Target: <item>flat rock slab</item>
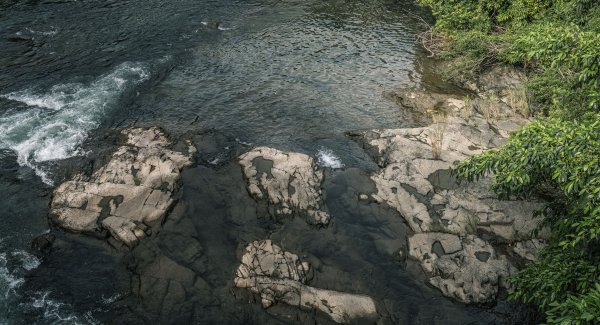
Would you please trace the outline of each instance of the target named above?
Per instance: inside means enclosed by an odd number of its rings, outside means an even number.
[[[297,215],[306,217],[308,223],[318,225],[328,225],[331,216],[324,209],[321,187],[323,180],[323,173],[318,167],[313,158],[305,154],[294,152],[286,152],[266,147],[258,147],[240,156],[239,161],[247,181],[247,189],[256,200],[266,200],[272,208],[271,212],[276,216],[288,216]]]
[[[508,285],[505,280],[516,271],[505,256],[499,255],[491,245],[480,238],[470,235],[460,237],[452,234],[431,232],[415,234],[409,238],[409,255],[419,261],[429,278],[429,283],[441,290],[443,294],[465,303],[486,303],[495,301],[500,288],[508,290]]]
[[[175,201],[174,195],[178,189],[181,170],[192,163],[191,156],[196,150],[188,143],[188,153],[181,153],[170,149],[171,143],[165,134],[158,128],[134,128],[121,131],[126,138],[124,145],[118,148],[106,165],[100,168],[89,177],[78,175],[72,180],[65,182],[55,189],[51,205],[51,216],[58,225],[70,231],[89,233],[100,233],[106,230],[116,239],[131,247],[150,232],[148,224],[159,220],[164,217]]]
[[[260,295],[263,307],[267,308],[277,302],[283,302],[287,304],[309,310],[318,310],[324,313],[337,323],[347,323],[362,320],[369,320],[371,323],[378,318],[374,299],[364,295],[352,294],[315,288],[307,285],[310,266],[308,262],[302,261],[295,254],[283,251],[279,246],[275,245],[269,240],[262,240],[251,243],[246,247],[241,264],[235,274],[234,283],[237,287],[246,288],[252,292]]]
[[[376,201],[384,203],[397,210],[414,232],[445,231],[464,235],[484,232],[492,235],[501,241],[512,242],[530,238],[532,231],[537,228],[542,219],[533,214],[544,206],[544,201],[510,201],[498,199],[495,194],[490,192],[491,178],[486,177],[476,182],[458,184],[449,171],[456,162],[505,142],[505,138],[500,128],[479,118],[472,121],[476,128],[457,116],[446,119],[442,141],[442,151],[439,157],[434,158],[432,152],[433,133],[436,126],[416,128],[371,130],[363,134],[366,145],[373,149],[375,157],[382,169],[371,176],[377,188],[377,193],[373,196]]]
[[[513,117],[497,120],[486,119],[479,113],[470,111],[468,119],[457,116],[439,116],[434,123],[427,127],[367,130],[358,134],[360,140],[382,169],[370,175],[378,191],[371,198],[397,211],[415,234],[409,238],[409,255],[419,263],[429,279],[429,283],[436,287],[445,295],[465,303],[485,303],[494,301],[500,291],[508,288],[503,280],[515,271],[515,266],[535,259],[536,251],[543,246],[543,238],[549,234],[547,229],[539,231],[538,238],[531,237],[543,219],[534,213],[541,210],[546,203],[538,200],[521,201],[513,200],[501,200],[488,190],[492,182],[492,177],[484,177],[473,183],[458,182],[450,172],[454,164],[471,156],[504,144],[510,132],[527,121],[523,118]],[[400,90],[386,94],[403,106],[422,112],[434,110],[455,114],[466,108],[465,101],[448,95],[432,94],[411,90]],[[504,246],[501,254],[491,244]]]

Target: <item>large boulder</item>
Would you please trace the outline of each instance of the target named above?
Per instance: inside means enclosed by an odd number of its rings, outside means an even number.
[[[286,152],[266,147],[258,147],[240,156],[239,161],[247,181],[247,189],[256,200],[266,200],[271,207],[270,212],[275,216],[285,216],[298,215],[306,217],[309,224],[322,225],[328,225],[330,218],[329,214],[324,210],[321,187],[323,180],[323,173],[318,167],[313,158],[305,154],[293,152]]]
[[[361,320],[373,322],[377,317],[375,302],[368,296],[315,288],[307,285],[310,266],[308,262],[300,260],[297,255],[282,250],[279,246],[275,245],[268,239],[251,243],[247,246],[240,265],[235,274],[234,283],[237,287],[249,289],[253,293],[260,295],[263,307],[267,308],[277,302],[283,302],[287,304],[309,310],[317,310],[327,315],[334,321],[338,323],[356,322]]]
[[[171,143],[165,134],[158,128],[135,128],[122,131],[126,139],[124,144],[116,150],[109,161],[90,176],[78,175],[72,180],[65,182],[55,189],[51,205],[51,215],[56,224],[70,231],[98,234],[108,231],[114,238],[131,247],[149,234],[150,224],[161,220],[173,205],[179,186],[181,170],[192,163],[191,155],[196,151],[188,142],[188,153],[177,152],[170,149]]]

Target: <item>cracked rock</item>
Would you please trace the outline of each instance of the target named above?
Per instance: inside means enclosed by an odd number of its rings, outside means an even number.
[[[121,131],[126,137],[126,143],[117,149],[108,162],[89,177],[80,175],[69,181],[63,183],[55,189],[51,205],[51,216],[58,225],[68,230],[93,234],[102,232],[106,230],[116,239],[131,247],[146,235],[146,224],[161,220],[175,202],[174,194],[178,191],[181,170],[192,163],[191,156],[196,150],[189,144],[186,154],[169,149],[171,143],[163,132],[157,128],[134,128]]]
[[[460,182],[449,172],[455,163],[505,143],[509,133],[525,123],[525,119],[514,116],[494,121],[484,117],[476,112],[468,111],[468,120],[450,114],[459,115],[465,108],[465,102],[449,95],[431,94],[413,90],[399,90],[386,95],[404,107],[420,112],[437,111],[436,123],[426,127],[370,130],[357,133],[359,139],[382,169],[370,175],[378,191],[370,196],[375,202],[383,203],[396,210],[415,234],[409,238],[410,255],[419,262],[430,283],[442,291],[444,295],[465,303],[484,303],[494,301],[499,291],[508,288],[503,282],[506,277],[513,272],[514,266],[534,259],[536,251],[541,247],[539,239],[549,235],[548,229],[541,229],[534,239],[533,232],[540,226],[542,218],[534,212],[541,210],[545,204],[540,200],[502,200],[489,190],[493,180],[489,175],[471,183]],[[503,246],[501,254],[491,244]]]
[[[235,274],[234,283],[236,287],[245,288],[260,296],[263,307],[267,308],[278,302],[283,302],[290,305],[310,310],[316,309],[324,313],[337,323],[344,323],[355,322],[359,320],[368,320],[372,322],[378,317],[374,301],[368,296],[315,288],[307,285],[310,266],[307,262],[300,260],[297,255],[282,250],[279,246],[275,245],[269,240],[261,240],[248,244],[241,260],[241,264]]]
[[[459,184],[449,171],[455,161],[459,161],[505,141],[503,137],[493,132],[491,127],[486,122],[479,126],[477,132],[461,118],[448,118],[445,131],[440,159],[434,159],[431,148],[433,127],[397,129],[370,130],[366,145],[376,150],[375,158],[383,168],[371,176],[377,188],[377,193],[372,196],[376,201],[385,203],[399,212],[414,232],[446,231],[461,234],[489,233],[501,241],[511,242],[529,238],[542,220],[533,214],[542,208],[544,203],[540,201],[508,201],[499,199],[489,191],[491,177],[485,177],[476,182]]]
[[[280,151],[276,149],[265,147],[258,147],[240,156],[239,161],[247,181],[247,189],[256,200],[266,200],[271,207],[274,216],[283,216],[300,215],[306,217],[309,224],[322,225],[328,225],[331,216],[325,211],[322,199],[321,183],[323,182],[323,173],[318,167],[312,157],[301,153]]]
[[[505,256],[498,254],[490,244],[479,238],[472,235],[460,237],[452,234],[431,232],[415,234],[408,239],[410,256],[420,262],[423,269],[429,277],[429,283],[437,288],[446,296],[464,303],[486,303],[495,301],[499,288],[509,289],[508,285],[505,280],[516,271]]]

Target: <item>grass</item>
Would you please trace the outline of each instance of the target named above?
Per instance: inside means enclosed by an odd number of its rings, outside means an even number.
[[[529,117],[531,114],[529,97],[527,93],[526,88],[522,86],[518,88],[512,88],[508,89],[507,94],[508,104],[511,108],[515,114],[519,114],[525,117]]]
[[[433,122],[431,126],[430,125],[431,131],[430,137],[431,143],[431,147],[433,159],[441,159],[443,141],[446,124],[446,114],[443,112],[433,110],[429,112],[431,116]]]

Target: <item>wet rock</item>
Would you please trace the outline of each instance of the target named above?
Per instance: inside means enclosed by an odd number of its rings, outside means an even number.
[[[32,250],[38,257],[41,256],[48,254],[52,248],[53,244],[56,239],[55,235],[51,234],[44,234],[34,238],[31,245]]]
[[[56,189],[51,204],[51,216],[58,225],[70,231],[98,234],[107,231],[116,239],[131,247],[146,236],[147,225],[161,220],[173,205],[176,199],[175,195],[178,191],[181,170],[192,163],[191,156],[196,150],[189,145],[187,154],[170,150],[171,143],[164,133],[157,128],[135,128],[125,130],[121,133],[126,137],[124,145],[118,148],[109,161],[90,176],[78,175],[73,180],[65,182]]]
[[[265,200],[272,208],[274,216],[283,216],[300,215],[306,217],[309,223],[317,225],[328,225],[331,216],[324,210],[324,205],[321,196],[321,184],[323,180],[323,173],[317,166],[313,158],[301,153],[280,151],[276,149],[265,147],[258,147],[240,156],[239,161],[247,181],[247,189],[256,200]]]
[[[260,295],[262,305],[265,309],[277,302],[283,302],[290,305],[310,310],[318,310],[326,314],[334,321],[338,323],[347,323],[365,319],[372,321],[378,317],[374,301],[368,296],[339,292],[311,287],[307,285],[310,268],[308,262],[301,261],[297,255],[281,250],[280,246],[274,245],[270,240],[254,241],[247,246],[240,265],[235,274],[234,282],[237,287],[249,289],[253,293]]]
[[[464,303],[487,303],[495,300],[500,288],[508,290],[508,285],[505,280],[516,270],[509,262],[505,256],[499,255],[491,245],[480,238],[470,235],[460,237],[452,234],[431,232],[415,234],[408,239],[410,256],[420,262],[423,269],[429,277],[429,283],[439,289],[445,296],[453,298]]]

